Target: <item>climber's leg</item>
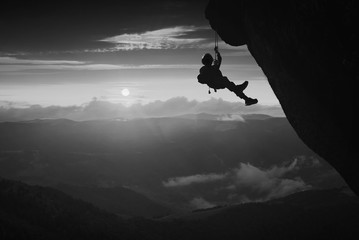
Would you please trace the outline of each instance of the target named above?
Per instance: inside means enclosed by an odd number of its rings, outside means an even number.
[[[247,106],[252,105],[258,103],[258,100],[256,99],[252,99],[254,98],[247,97],[245,100],[245,105]]]
[[[244,94],[243,91],[248,85],[248,81],[246,81],[243,83],[239,85],[236,85],[232,82],[226,77],[223,77],[222,80],[226,87],[228,89],[236,94],[240,98],[245,100],[245,105],[247,106],[255,104],[259,101],[257,100],[249,97]]]
[[[226,77],[224,77],[221,79],[226,88],[233,92],[236,91],[236,85],[232,82]]]
[[[251,98],[247,96],[242,92],[244,91],[235,91],[235,94],[242,99],[246,100],[245,101],[245,105],[247,106],[252,105],[258,103],[258,100],[256,99]]]
[[[238,91],[243,91],[247,88],[248,84],[248,81],[243,82],[242,84],[236,85],[237,92]]]
[[[226,86],[229,90],[234,92],[239,91],[244,91],[248,85],[248,81],[245,81],[244,83],[237,85],[234,84],[236,83],[231,82],[227,77],[223,77],[222,79]]]

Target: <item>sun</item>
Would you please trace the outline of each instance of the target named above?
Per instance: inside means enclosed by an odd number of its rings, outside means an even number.
[[[129,89],[125,88],[121,91],[121,92],[124,97],[125,95],[125,97],[130,95],[130,93]]]

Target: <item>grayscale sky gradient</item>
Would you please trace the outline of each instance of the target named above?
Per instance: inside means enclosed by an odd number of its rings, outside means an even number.
[[[78,2],[74,1],[64,2],[49,1],[37,2],[3,1],[0,19],[0,105],[27,106],[38,104],[44,107],[54,105],[63,106],[80,105],[97,99],[127,106],[135,104],[146,104],[158,100],[164,101],[177,97],[184,97],[189,100],[206,101],[216,97],[231,102],[242,101],[231,92],[223,89],[210,95],[206,86],[198,83],[196,77],[201,66],[200,57],[207,52],[213,53],[214,41],[214,34],[204,16],[204,11],[207,1],[133,1],[96,1]],[[247,79],[250,83],[245,93],[250,96],[258,99],[261,105],[278,105],[278,101],[269,86],[265,77],[245,46],[231,47],[220,40],[219,47],[223,57],[222,72],[237,84]],[[126,87],[129,91],[130,95],[124,96],[122,92]]]

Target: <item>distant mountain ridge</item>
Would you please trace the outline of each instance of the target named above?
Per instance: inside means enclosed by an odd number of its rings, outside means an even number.
[[[122,121],[127,121],[145,119],[156,119],[165,118],[169,119],[171,118],[176,119],[174,118],[187,119],[207,120],[220,121],[227,121],[232,119],[233,121],[241,119],[247,119],[245,120],[253,119],[262,120],[270,118],[273,118],[273,116],[266,114],[259,114],[255,113],[251,114],[246,113],[246,114],[237,113],[219,114],[214,114],[203,112],[199,113],[194,113],[177,115],[171,116],[154,117],[132,118],[123,118],[105,119],[77,121],[65,118],[40,118],[31,120],[17,121],[10,121],[0,122],[1,123],[40,123],[61,124],[75,122],[96,122],[103,121],[101,122]],[[284,116],[279,118],[285,118]]]
[[[171,214],[172,210],[171,209],[152,200],[130,189],[122,187],[109,187],[105,188],[95,187],[82,187],[62,184],[55,186],[55,188],[71,196],[91,203],[98,207],[107,211],[118,215],[131,216],[138,216],[151,218],[156,217],[162,217]]]
[[[236,121],[251,120],[255,119],[258,120],[262,120],[270,118],[272,118],[272,116],[265,114],[237,114],[233,113],[225,114],[214,114],[206,113],[202,112],[204,113],[190,114],[178,115],[171,118],[177,118],[192,119],[203,120],[224,121]]]

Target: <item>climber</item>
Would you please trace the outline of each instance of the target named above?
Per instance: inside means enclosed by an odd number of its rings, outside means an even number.
[[[197,77],[198,81],[203,84],[207,84],[211,89],[212,87],[215,91],[218,89],[222,89],[226,88],[235,93],[240,98],[245,100],[245,106],[256,104],[259,100],[251,98],[247,96],[243,93],[244,89],[248,86],[248,81],[246,81],[240,85],[236,85],[232,82],[225,76],[223,76],[220,70],[220,66],[222,61],[222,58],[218,50],[217,45],[214,49],[216,55],[216,59],[214,60],[211,54],[207,53],[202,57],[202,61],[203,65],[200,70],[200,74]]]

